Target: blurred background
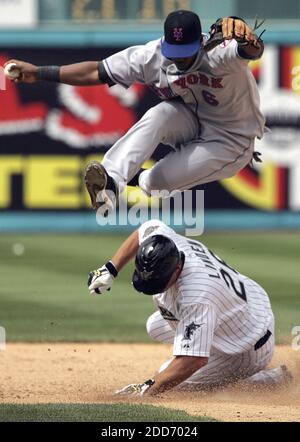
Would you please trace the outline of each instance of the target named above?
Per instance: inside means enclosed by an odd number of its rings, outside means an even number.
[[[120,244],[133,226],[98,226],[82,182],[82,172],[88,160],[101,158],[108,148],[135,123],[148,108],[158,103],[157,97],[143,85],[134,85],[126,91],[120,87],[75,87],[59,84],[18,85],[1,81],[0,88],[0,326],[5,326],[8,340],[108,340],[147,341],[144,322],[153,309],[151,299],[135,294],[130,285],[130,267],[118,279],[113,293],[100,300],[88,296],[85,284],[88,271],[103,264]],[[162,35],[164,18],[172,9],[191,9],[200,15],[204,32],[208,32],[211,24],[219,17],[231,15],[242,16],[253,26],[256,17],[267,20],[262,26],[266,48],[262,59],[250,65],[259,87],[261,96],[261,106],[271,130],[256,146],[263,155],[263,164],[245,168],[237,177],[201,187],[205,190],[205,233],[200,239],[242,272],[257,280],[269,292],[277,319],[278,342],[290,342],[291,328],[300,322],[299,272],[300,252],[300,0],[272,1],[208,0],[0,0],[0,66],[13,57],[40,65],[65,64],[88,60],[100,60],[131,45],[143,44]],[[147,168],[168,151],[168,146],[161,146],[148,163]],[[147,202],[134,187],[126,191],[142,204]]]

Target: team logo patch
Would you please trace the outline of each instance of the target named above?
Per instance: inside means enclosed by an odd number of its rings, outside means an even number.
[[[193,321],[192,323],[187,326],[186,326],[184,334],[183,340],[191,340],[191,338],[194,333],[202,324],[195,324]]]
[[[183,28],[179,28],[175,27],[173,31],[173,35],[175,39],[175,40],[179,42],[180,41],[183,39]]]
[[[147,271],[145,270],[141,272],[142,278],[146,281],[150,279],[151,279],[152,275],[153,277],[154,271]]]
[[[147,237],[149,235],[154,231],[160,227],[158,226],[151,226],[147,228],[144,233],[143,238]]]

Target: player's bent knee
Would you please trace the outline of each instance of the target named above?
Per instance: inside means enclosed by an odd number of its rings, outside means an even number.
[[[167,321],[162,317],[159,310],[151,315],[148,319],[146,323],[146,329],[149,336],[154,340],[164,343],[173,343],[174,339],[175,333],[171,328]]]
[[[151,108],[146,112],[142,118],[144,120],[146,120],[149,124],[154,125],[155,131],[161,131],[163,136],[164,135],[169,132],[169,123],[173,122],[173,119],[171,109],[165,104],[167,103],[160,103],[160,104],[156,106]]]
[[[155,314],[158,312],[156,312],[150,316],[147,320],[146,325],[146,329],[148,334],[152,339],[156,339],[155,336],[156,336],[154,332],[155,327],[154,324],[156,322],[155,319],[157,315]]]
[[[157,168],[152,168],[142,172],[139,178],[139,187],[147,194],[145,195],[151,196],[151,193],[156,192],[161,192],[159,193],[161,194],[156,196],[164,197],[164,192],[162,191],[167,191],[169,190],[167,185],[165,181],[164,181],[160,172],[155,169]],[[169,195],[165,195],[166,198]]]

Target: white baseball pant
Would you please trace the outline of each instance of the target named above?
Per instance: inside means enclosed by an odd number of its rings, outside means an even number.
[[[241,354],[233,355],[229,355],[212,348],[211,352],[207,365],[198,370],[189,378],[177,387],[180,389],[204,389],[212,387],[224,386],[242,379],[246,380],[246,382],[254,385],[273,386],[283,381],[283,373],[280,367],[270,370],[265,369],[271,360],[273,355],[275,342],[274,337],[274,325],[273,323],[267,328],[273,333],[265,344],[257,350],[253,349]],[[158,310],[148,318],[146,326],[148,334],[155,340],[164,343],[172,344],[175,336],[175,332],[161,315]],[[172,357],[160,367],[159,371],[165,370],[172,360]]]
[[[251,161],[254,147],[254,140],[224,131],[221,124],[217,125],[202,123],[200,132],[198,119],[180,100],[176,100],[165,101],[148,110],[142,118],[121,138],[117,141],[105,155],[102,163],[111,177],[116,181],[121,192],[127,183],[136,175],[146,160],[150,158],[152,154],[160,143],[172,146],[175,150],[168,154],[150,169],[140,173],[139,186],[148,194],[153,190],[185,190],[197,185],[227,178],[233,176]]]

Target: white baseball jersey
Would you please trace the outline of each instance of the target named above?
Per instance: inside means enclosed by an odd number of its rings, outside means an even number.
[[[176,97],[181,97],[190,110],[194,113],[202,124],[206,122],[215,127],[220,127],[232,134],[250,138],[263,137],[265,120],[259,109],[259,95],[255,80],[248,66],[248,60],[241,58],[237,52],[237,42],[233,40],[225,42],[207,53],[200,50],[194,64],[185,72],[178,71],[175,64],[163,56],[161,52],[161,38],[143,45],[130,47],[103,60],[103,65],[108,75],[113,82],[127,87],[136,82],[145,84],[157,93],[161,99],[166,100]]]
[[[153,297],[156,304],[162,316],[174,331],[173,355],[183,355],[209,357],[212,351],[216,350],[229,355],[241,354],[253,349],[258,340],[263,336],[274,320],[268,295],[256,282],[238,272],[213,253],[203,244],[180,235],[160,221],[152,220],[143,224],[139,230],[139,239],[140,243],[151,235],[161,234],[173,240],[180,251],[184,252],[185,258],[184,267],[177,281],[170,289]]]

